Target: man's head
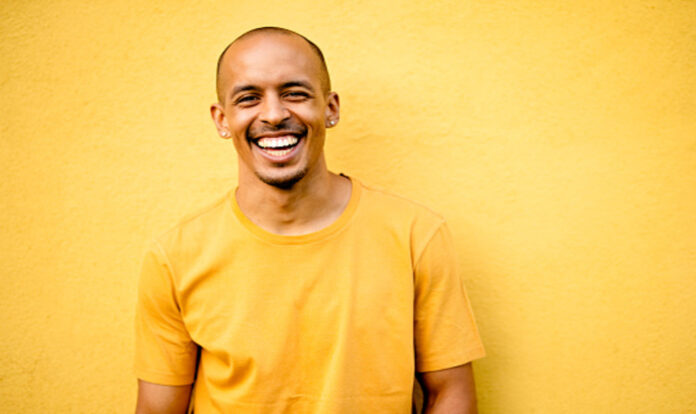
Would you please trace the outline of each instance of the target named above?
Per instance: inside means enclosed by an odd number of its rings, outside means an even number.
[[[300,34],[291,30],[278,27],[268,26],[253,29],[246,32],[238,37],[226,47],[220,55],[217,62],[216,81],[216,87],[218,100],[221,104],[224,99],[222,92],[224,88],[225,74],[220,72],[222,65],[228,50],[237,42],[252,36],[262,34],[278,34],[290,36],[297,36],[305,41],[312,49],[316,54],[320,61],[322,70],[321,77],[323,88],[325,93],[329,93],[331,89],[330,77],[324,56],[321,50],[317,45],[307,38]]]
[[[306,176],[326,172],[323,149],[326,128],[335,125],[339,116],[339,103],[337,94],[330,91],[329,77],[321,53],[315,45],[299,34],[280,28],[261,28],[245,33],[230,44],[220,57],[218,65],[218,102],[211,106],[211,114],[221,137],[233,139],[239,160],[240,182],[260,182],[280,188],[290,188]]]

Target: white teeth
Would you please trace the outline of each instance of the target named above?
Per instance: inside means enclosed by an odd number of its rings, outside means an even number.
[[[265,149],[263,150],[273,156],[282,156],[287,154],[292,151],[292,149],[276,150],[269,149]]]
[[[265,149],[270,148],[278,148],[290,146],[294,145],[298,142],[298,138],[294,136],[284,136],[282,137],[268,137],[262,138],[257,141],[258,146]]]

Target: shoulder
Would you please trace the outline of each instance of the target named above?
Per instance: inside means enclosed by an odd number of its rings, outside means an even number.
[[[229,219],[230,212],[231,208],[229,203],[234,190],[230,190],[202,207],[197,209],[186,215],[160,234],[155,237],[155,242],[162,246],[163,250],[167,252],[174,250],[193,247],[201,242],[201,240],[210,240],[215,238],[215,234],[220,232],[221,229]]]
[[[429,223],[437,225],[445,221],[444,217],[439,213],[422,203],[390,191],[370,185],[361,182],[363,204],[370,210],[376,214],[403,219]]]
[[[369,220],[375,226],[386,226],[403,235],[408,237],[412,250],[416,254],[421,251],[437,231],[446,225],[444,216],[422,203],[387,190],[361,183],[361,214]]]

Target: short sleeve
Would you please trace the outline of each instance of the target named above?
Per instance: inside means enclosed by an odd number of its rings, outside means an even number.
[[[485,353],[458,267],[456,254],[448,227],[443,222],[432,236],[416,263],[415,270],[414,336],[416,352],[416,371],[421,372],[434,371],[454,367],[485,356]]]
[[[145,256],[139,282],[136,310],[135,329],[136,344],[135,351],[135,373],[138,378],[148,382],[165,385],[185,385],[193,383],[196,366],[198,347],[191,339],[185,327],[176,297],[171,266],[158,243],[153,243]]]

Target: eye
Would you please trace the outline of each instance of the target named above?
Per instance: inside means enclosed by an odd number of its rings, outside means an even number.
[[[258,97],[254,95],[243,95],[236,99],[235,102],[236,105],[250,105],[254,103],[258,100]]]
[[[310,96],[307,92],[295,90],[286,93],[285,96],[288,99],[294,101],[299,101],[303,100],[311,98],[310,97]]]

